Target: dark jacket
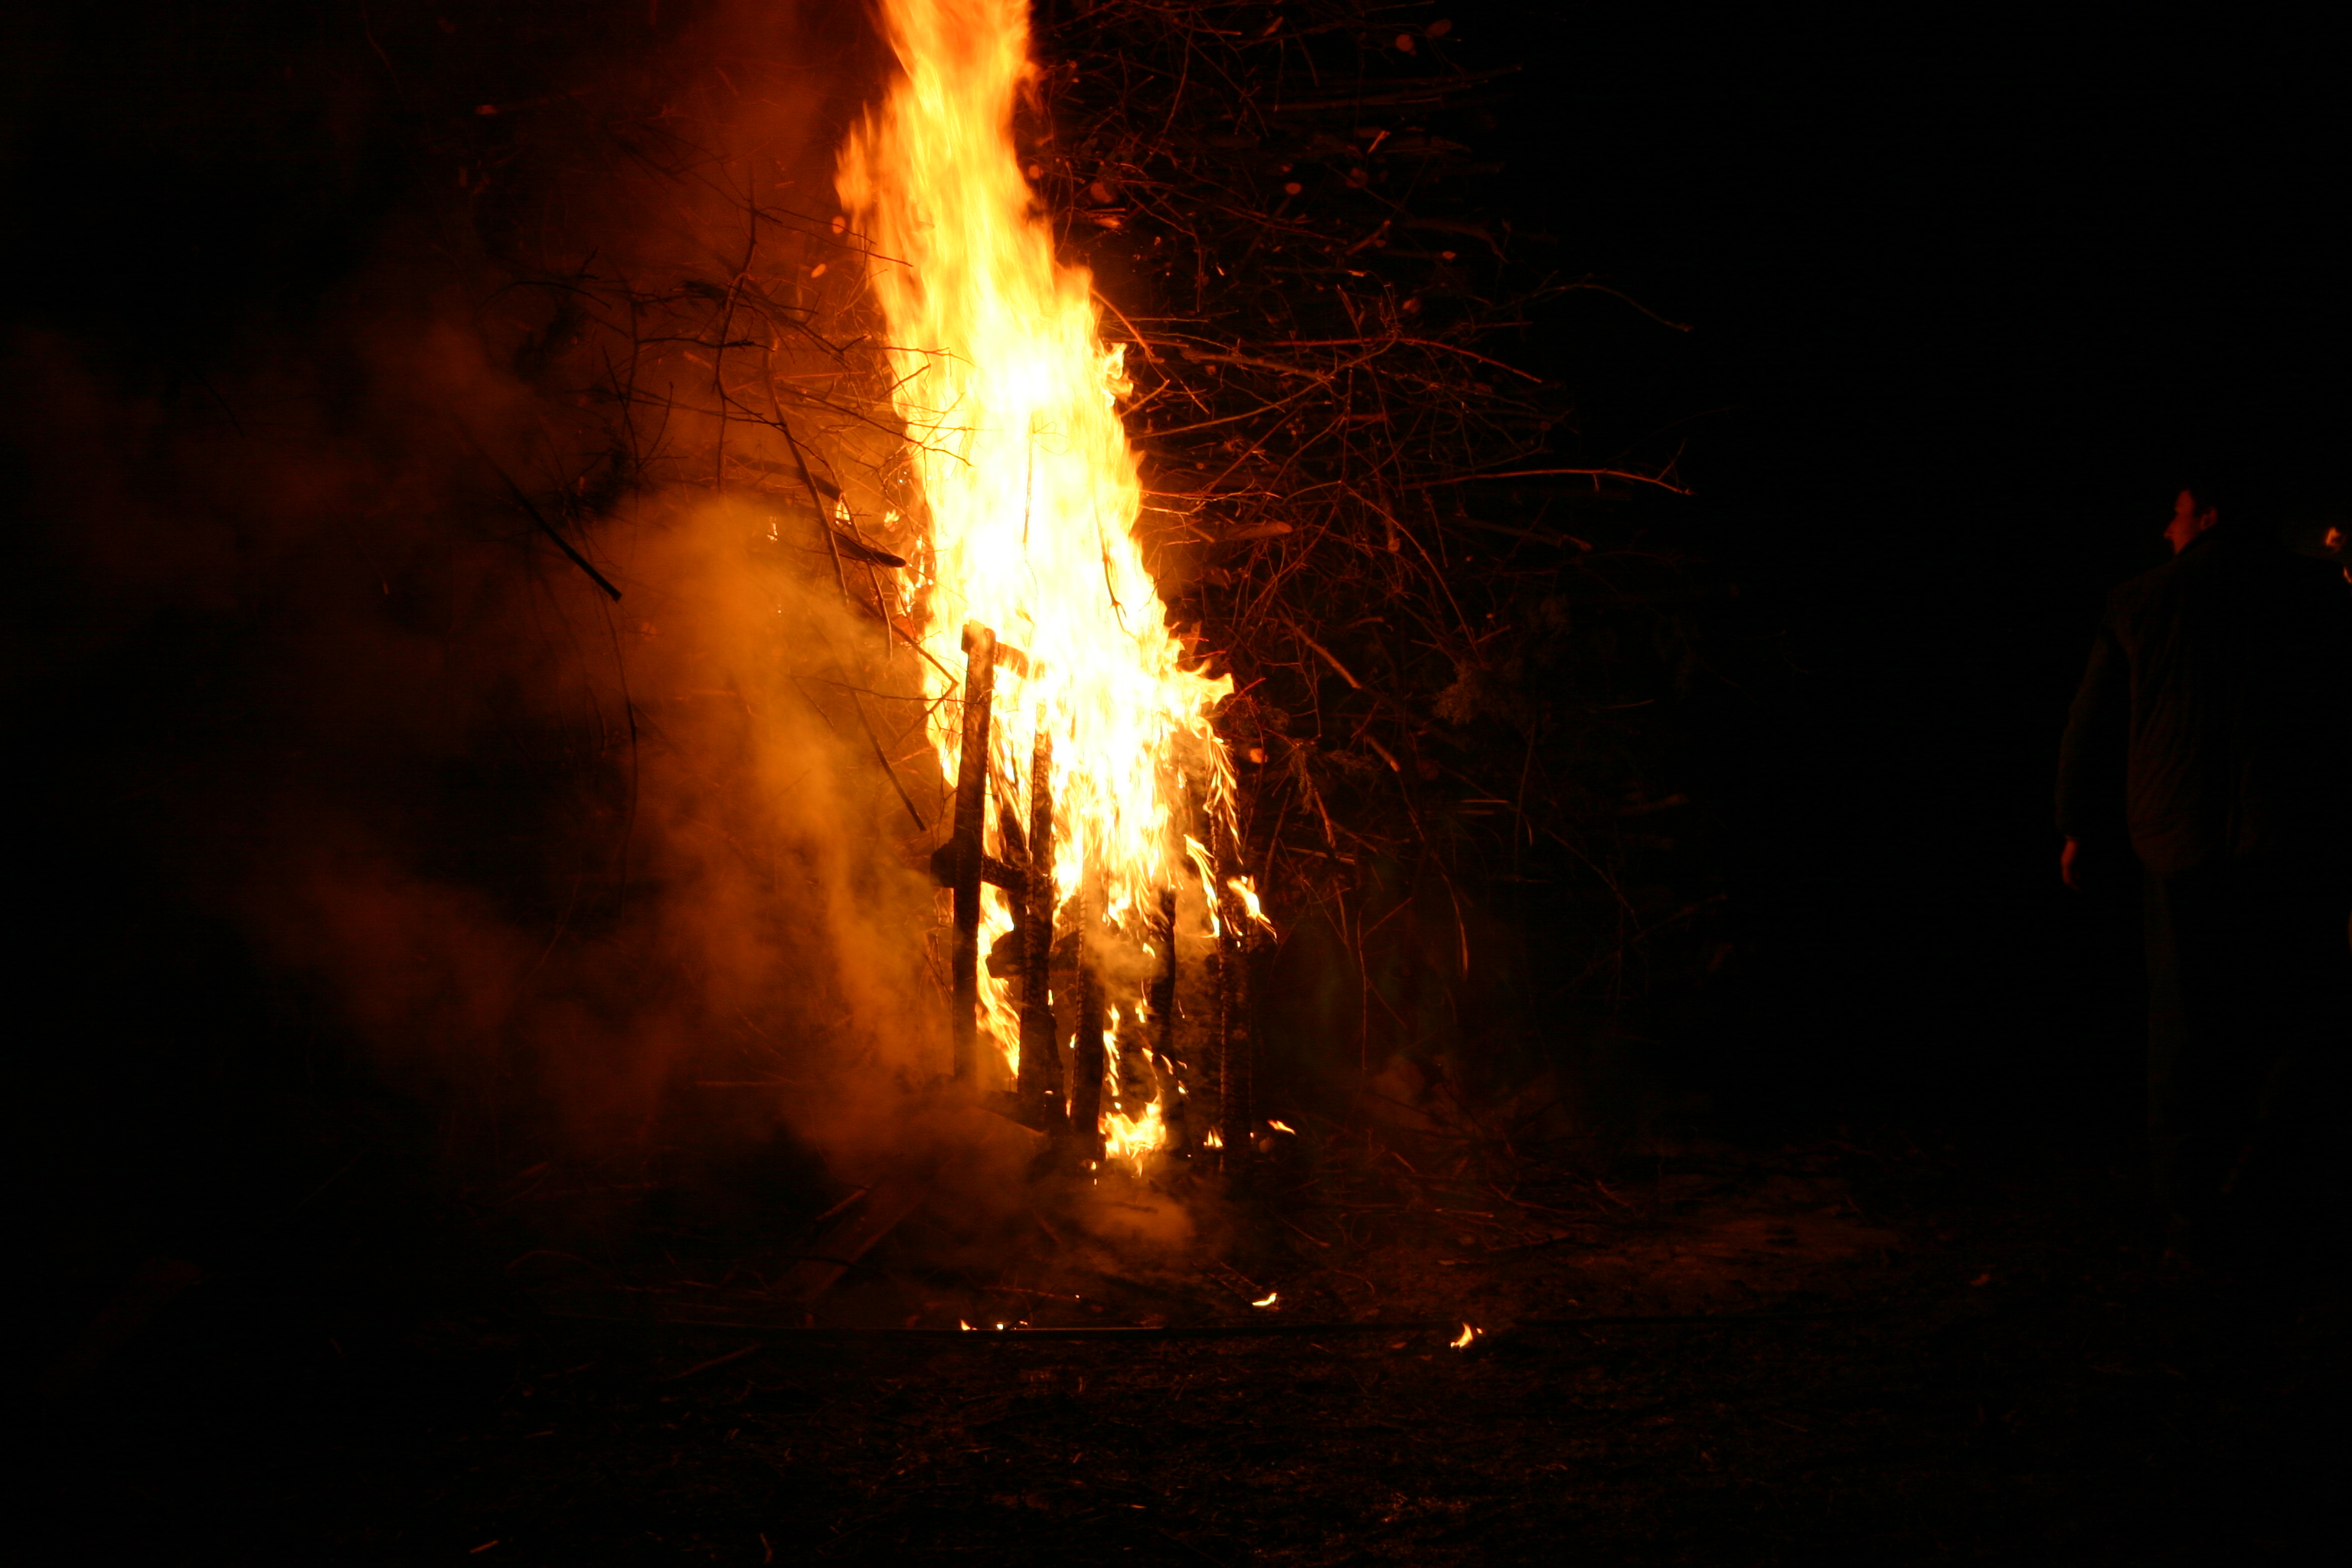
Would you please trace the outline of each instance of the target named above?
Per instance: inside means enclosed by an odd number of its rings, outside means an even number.
[[[2335,568],[2291,553],[2262,536],[2222,525],[2209,530],[2170,562],[2126,584],[2112,594],[2062,744],[2057,795],[2058,827],[2067,836],[2090,840],[2127,836],[2136,852],[2156,875],[2167,878],[2215,862],[2252,858],[2332,860],[2345,852],[2352,797],[2352,595]]]

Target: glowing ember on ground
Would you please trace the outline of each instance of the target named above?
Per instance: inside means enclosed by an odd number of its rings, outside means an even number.
[[[1023,0],[883,0],[884,27],[903,71],[883,105],[851,137],[839,164],[839,192],[874,248],[869,280],[890,329],[895,406],[906,422],[930,539],[901,605],[925,642],[931,736],[946,777],[956,778],[961,742],[957,686],[964,624],[984,624],[1027,656],[1001,665],[991,749],[993,773],[1014,800],[1025,795],[1034,740],[1041,728],[1052,736],[1055,893],[1064,901],[1082,893],[1096,947],[1138,952],[1160,893],[1189,868],[1214,889],[1211,858],[1181,832],[1196,801],[1216,820],[1231,821],[1232,769],[1209,717],[1232,683],[1190,668],[1131,531],[1140,500],[1137,461],[1118,416],[1123,351],[1101,341],[1089,275],[1057,261],[1052,235],[1016,157],[1012,127],[1016,96],[1034,72]],[[1168,1136],[1157,1099],[1105,1111],[1106,1153],[1138,1164]],[[982,1009],[1008,1070],[1017,1069],[1018,1011],[1012,981],[982,974]],[[982,951],[1013,925],[1009,899],[983,900]],[[1109,1000],[1135,1014],[1143,986],[1132,982]],[[1254,890],[1233,882],[1252,920],[1264,922]],[[987,852],[1004,855],[1003,836],[992,831]]]
[[[1250,1303],[1253,1307],[1261,1308],[1270,1308],[1278,1305],[1278,1291],[1270,1291],[1265,1297],[1260,1300],[1255,1300]]]
[[[1482,1331],[1465,1322],[1459,1336],[1450,1342],[1450,1347],[1459,1350],[1466,1348],[1482,1335]]]

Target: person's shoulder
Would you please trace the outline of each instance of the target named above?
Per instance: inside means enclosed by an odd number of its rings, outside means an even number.
[[[2235,538],[2224,539],[2209,534],[2197,540],[2191,546],[2119,584],[2109,595],[2109,617],[2121,626],[2130,626],[2154,616],[2160,618],[2180,613],[2185,603],[2204,596],[2217,573],[2228,574],[2232,559],[2240,554]]]
[[[2108,602],[2111,612],[2127,612],[2160,597],[2176,574],[2180,558],[2175,557],[2126,580],[2110,591]]]

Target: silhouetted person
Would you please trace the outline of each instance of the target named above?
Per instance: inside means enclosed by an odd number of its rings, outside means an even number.
[[[2057,799],[2063,879],[2078,890],[2131,847],[2145,868],[2149,1008],[2148,1111],[2157,1191],[2186,1245],[2200,1253],[2242,1244],[2334,1169],[2345,1060],[2352,1049],[2352,958],[2347,949],[2352,873],[2352,595],[2337,570],[2294,554],[2223,513],[2210,488],[2182,489],[2166,532],[2176,557],[2112,594],[2061,748]]]

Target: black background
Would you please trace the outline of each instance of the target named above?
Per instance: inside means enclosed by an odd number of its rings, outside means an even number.
[[[2049,804],[2054,747],[2105,591],[2162,560],[2171,493],[2191,472],[2222,476],[2249,518],[2305,541],[2352,512],[2342,454],[2347,314],[2333,263],[2346,148],[2315,76],[2315,39],[2043,14],[1726,18],[1701,7],[1529,6],[1486,23],[1526,69],[1505,139],[1570,271],[1591,270],[1693,331],[1585,320],[1552,349],[1628,441],[1675,422],[1697,497],[1681,525],[1764,605],[1758,626],[1786,656],[1780,679],[1742,671],[1753,699],[1712,758],[1736,824],[1748,1034],[1711,1052],[1728,1101],[1794,1110],[1871,1103],[1911,1118],[2136,1118],[2136,873],[2126,865],[2087,900],[2060,887]]]

